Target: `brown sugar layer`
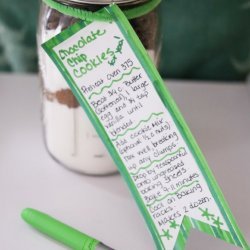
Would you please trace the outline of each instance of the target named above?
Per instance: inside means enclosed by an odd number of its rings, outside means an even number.
[[[147,14],[137,18],[133,19],[130,20],[130,22],[141,41],[145,48],[145,49],[150,50],[154,50],[157,44],[158,34],[158,29],[155,27],[158,27],[158,16],[156,10],[152,11]]]
[[[62,89],[55,92],[51,92],[47,90],[44,90],[44,96],[45,96],[47,100],[52,101],[50,102],[56,101],[61,104],[64,105],[68,106],[70,108],[76,108],[80,106],[77,100],[70,89]]]

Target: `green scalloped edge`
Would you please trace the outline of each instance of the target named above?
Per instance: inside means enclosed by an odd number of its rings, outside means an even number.
[[[184,249],[191,227],[214,236],[247,250],[250,248],[243,236],[218,185],[206,160],[185,121],[183,117],[165,84],[136,34],[123,13],[117,5],[113,4],[104,9],[113,16],[114,20],[129,43],[135,54],[147,73],[164,105],[169,112],[193,155],[206,181],[212,195],[230,231],[229,232],[219,229],[197,220],[184,216],[174,250],[180,250]],[[72,78],[53,50],[53,48],[89,24],[82,21],[71,26],[42,45],[44,49],[57,66],[66,80],[80,104],[87,114],[116,164],[120,172],[127,184],[148,226],[156,245],[157,249],[161,250],[165,249],[159,233],[156,228],[139,193],[115,148],[102,125],[78,87],[77,87]]]

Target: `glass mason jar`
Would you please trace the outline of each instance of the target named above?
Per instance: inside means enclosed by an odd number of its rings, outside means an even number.
[[[54,64],[48,56],[43,50],[40,45],[74,23],[78,21],[76,18],[65,15],[53,9],[42,3],[40,13],[37,38],[39,59],[39,66],[42,83],[42,118],[45,142],[47,150],[54,159],[62,165],[72,170],[91,175],[105,175],[117,172],[117,169],[109,154],[85,113],[73,95],[66,82]],[[132,25],[146,49],[157,66],[158,63],[158,57],[160,49],[158,26],[159,22],[157,9],[155,9],[140,17],[130,20]],[[103,0],[58,0],[59,3],[91,11],[95,11],[107,5],[111,1]],[[111,2],[117,2],[122,9],[128,9],[143,4],[149,0],[114,0]]]

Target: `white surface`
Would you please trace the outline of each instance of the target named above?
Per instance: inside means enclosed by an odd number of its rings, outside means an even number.
[[[154,245],[141,216],[125,184],[119,175],[99,178],[79,175],[69,171],[60,166],[50,158],[45,149],[42,138],[40,116],[40,96],[37,76],[0,75],[0,195],[1,199],[0,212],[0,250],[11,250],[15,249],[30,250],[57,250],[66,249],[59,244],[41,235],[33,230],[20,219],[20,211],[26,207],[32,207],[44,211],[119,250],[149,250],[154,249]],[[250,166],[248,158],[250,151],[250,95],[248,86],[241,84],[237,84],[179,83],[170,81],[169,87],[204,153],[215,175],[246,238],[250,242],[250,203],[248,194],[250,189]],[[235,249],[220,241],[196,232],[191,235],[187,249],[198,250],[219,249]]]

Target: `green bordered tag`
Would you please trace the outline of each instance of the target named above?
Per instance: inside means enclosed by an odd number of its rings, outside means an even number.
[[[217,183],[203,155],[184,120],[173,99],[143,46],[123,13],[118,6],[113,4],[103,10],[111,15],[113,21],[105,22],[97,21],[76,23],[42,45],[45,50],[60,70],[79,102],[86,112],[110,153],[132,193],[135,199],[155,241],[157,249],[184,249],[190,230],[194,228],[245,249],[249,248],[236,223]]]

